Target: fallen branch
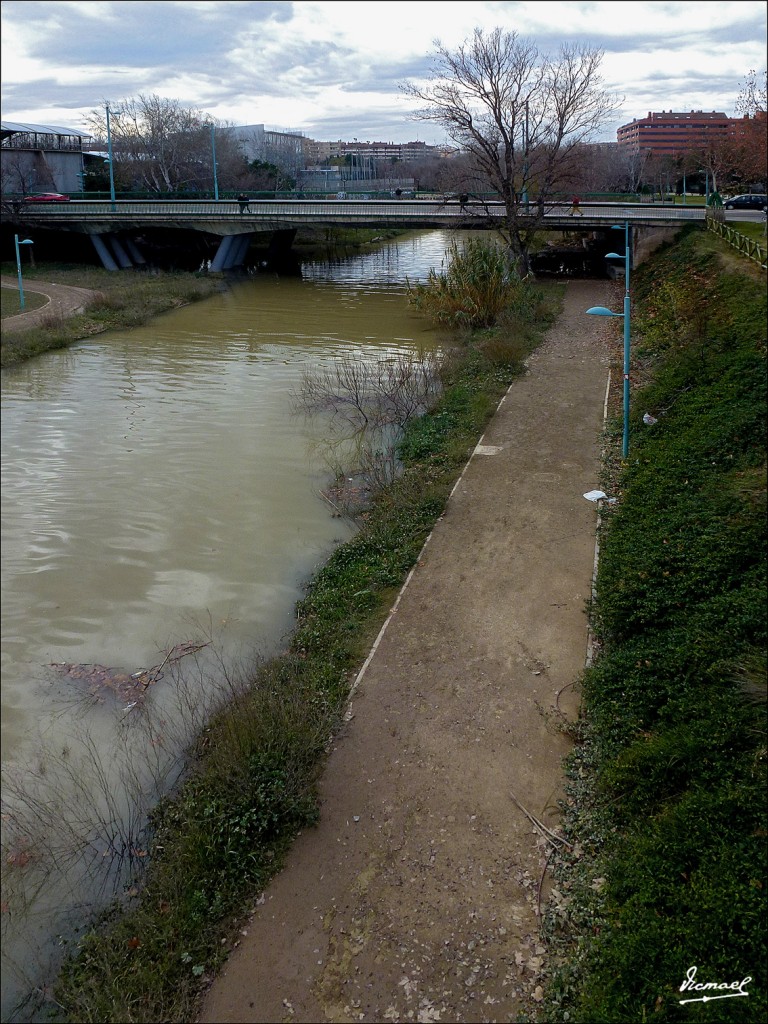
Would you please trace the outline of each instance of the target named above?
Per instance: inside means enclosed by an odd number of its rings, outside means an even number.
[[[560,843],[572,850],[572,844],[568,843],[565,839],[551,830],[525,808],[510,790],[510,796],[518,807],[526,816],[541,834],[545,841],[551,844]]]
[[[210,645],[210,641],[197,644],[188,643],[184,643],[176,645],[167,653],[165,658],[162,663],[144,672],[136,674],[136,685],[142,684],[142,690],[146,690],[148,686],[162,678],[162,670],[169,663],[173,663],[188,655],[196,652]]]
[[[543,885],[546,874],[550,861],[555,853],[557,848],[554,844],[551,844],[539,881],[537,889],[537,903],[536,914],[541,926],[541,897]]]
[[[568,688],[575,685],[576,680],[566,683],[566,684],[557,691],[555,705],[556,710],[562,714],[559,707],[559,700],[562,693]]]

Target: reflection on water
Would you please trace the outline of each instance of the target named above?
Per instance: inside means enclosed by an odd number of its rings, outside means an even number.
[[[446,232],[430,232],[377,246],[360,257],[304,266],[302,279],[260,276],[233,285],[226,293],[162,316],[141,328],[101,335],[2,373],[2,761],[23,767],[38,741],[50,752],[67,745],[71,723],[56,700],[72,701],[77,684],[57,678],[52,663],[99,664],[131,672],[157,664],[173,645],[221,633],[226,656],[239,661],[253,651],[273,652],[288,629],[303,582],[351,528],[334,517],[318,493],[329,471],[313,447],[313,427],[293,410],[292,397],[305,370],[330,364],[341,355],[363,353],[370,358],[437,344],[435,333],[406,304],[406,281],[423,279],[431,266],[439,266],[451,239]],[[114,715],[126,713],[119,705],[91,710],[95,741],[110,749]],[[28,959],[12,926],[4,950]],[[4,978],[7,1006],[17,993],[18,981]],[[42,910],[36,942],[45,946],[46,920]],[[159,683],[153,702],[164,700]]]

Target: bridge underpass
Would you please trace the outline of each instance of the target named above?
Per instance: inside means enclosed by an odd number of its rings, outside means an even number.
[[[303,227],[383,228],[409,230],[444,228],[467,230],[492,230],[500,225],[504,214],[503,204],[478,201],[412,200],[296,200],[252,200],[243,209],[236,201],[72,201],[67,203],[31,204],[10,210],[5,203],[0,221],[18,231],[68,233],[89,236],[102,264],[112,271],[146,264],[140,240],[148,231],[191,232],[218,241],[210,270],[222,271],[241,266],[256,235],[268,235],[270,256],[288,253],[298,230]],[[691,222],[705,224],[706,209],[673,205],[582,203],[580,215],[572,216],[570,204],[544,205],[544,215],[537,230],[553,232],[609,232],[613,226],[629,223],[635,243],[641,231],[678,227]],[[522,213],[523,226],[536,220]]]

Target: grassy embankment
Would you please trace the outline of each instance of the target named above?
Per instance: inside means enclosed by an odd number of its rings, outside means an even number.
[[[766,246],[766,240],[768,236],[766,230],[766,222],[741,221],[735,222],[728,221],[727,226],[733,228],[741,234],[750,239],[759,243],[764,247]]]
[[[66,347],[74,342],[108,330],[136,327],[162,312],[211,296],[226,286],[222,276],[167,272],[155,274],[131,270],[111,272],[101,268],[78,265],[45,263],[23,271],[26,310],[32,310],[40,300],[34,291],[35,280],[91,290],[98,293],[82,312],[68,318],[50,314],[39,327],[3,331],[0,352],[0,366],[5,368],[47,351]],[[16,290],[1,288],[2,317],[10,316],[19,312],[19,296]],[[4,276],[15,274],[15,268],[3,263],[1,269]]]
[[[316,785],[331,738],[341,721],[352,683],[398,591],[444,506],[451,488],[507,387],[523,370],[523,362],[557,312],[560,290],[550,285],[533,300],[528,288],[521,309],[504,312],[497,326],[463,341],[441,367],[442,393],[429,413],[411,423],[398,449],[405,468],[401,478],[378,493],[366,511],[358,535],[337,550],[312,580],[297,610],[297,623],[286,653],[260,667],[212,721],[193,750],[186,780],[174,797],[158,806],[146,844],[150,854],[147,874],[137,886],[140,891],[127,907],[118,906],[80,940],[60,976],[54,993],[66,1021],[183,1021],[193,1019],[196,995],[231,950],[243,912],[277,870],[296,833],[317,820]]]
[[[618,465],[613,442],[607,453],[603,489],[621,500],[604,510],[593,622],[601,650],[583,680],[583,706],[569,767],[564,834],[573,847],[560,864],[548,926],[551,943],[565,962],[549,986],[546,1020],[616,1024],[623,1021],[754,1021],[766,1019],[766,432],[766,277],[713,236],[691,231],[639,269],[633,280],[634,369],[642,383],[633,393],[631,453],[625,466]],[[698,983],[734,984],[747,977],[746,996],[723,997],[727,990],[679,991],[692,966]],[[679,1000],[720,995],[716,1004]],[[645,411],[659,422],[643,425]]]

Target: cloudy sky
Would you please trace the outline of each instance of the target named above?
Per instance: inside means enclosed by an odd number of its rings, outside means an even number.
[[[115,106],[123,98],[152,93],[177,100],[234,124],[265,124],[269,130],[297,130],[319,140],[444,141],[432,126],[408,118],[412,108],[398,88],[403,81],[424,79],[436,39],[451,49],[470,36],[475,27],[513,29],[544,51],[555,51],[561,42],[586,43],[603,49],[603,84],[622,101],[620,115],[606,128],[602,138],[615,141],[615,127],[652,110],[719,110],[732,115],[740,87],[749,70],[765,68],[766,10],[765,2],[628,2],[546,2],[458,2],[451,0],[420,2],[278,2],[166,0],[3,0],[2,5],[2,119],[83,128],[85,115],[108,100]]]

